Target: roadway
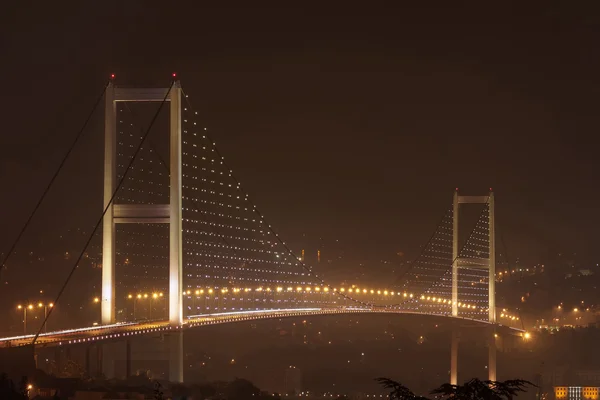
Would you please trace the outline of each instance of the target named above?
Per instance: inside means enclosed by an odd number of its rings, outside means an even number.
[[[174,331],[191,329],[209,325],[267,319],[273,319],[308,316],[326,315],[361,314],[404,314],[436,317],[463,321],[476,326],[492,325],[488,322],[469,318],[457,317],[452,317],[445,314],[427,314],[416,312],[388,309],[375,309],[346,307],[342,309],[338,308],[271,309],[267,310],[228,312],[190,316],[179,326],[173,326],[167,321],[126,322],[109,325],[87,327],[44,333],[39,336],[36,345],[43,346],[60,346],[81,343],[89,343],[108,340],[120,340],[134,336],[155,333],[166,333]],[[0,338],[0,347],[15,347],[31,344],[35,335],[23,335],[17,336]],[[497,324],[498,329],[504,333],[520,335],[524,330],[503,325]]]

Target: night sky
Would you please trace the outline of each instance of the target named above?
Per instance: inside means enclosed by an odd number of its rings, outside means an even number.
[[[491,186],[496,192],[498,225],[511,257],[530,262],[542,262],[549,253],[577,253],[586,261],[597,260],[599,175],[597,98],[600,93],[600,15],[591,2],[555,3],[525,9],[520,1],[497,8],[448,4],[442,7],[375,7],[363,1],[358,8],[345,1],[324,8],[323,2],[272,7],[260,2],[244,2],[247,6],[222,8],[202,2],[129,2],[37,2],[34,8],[21,2],[5,5],[0,17],[2,133],[0,137],[0,181],[3,185],[0,200],[0,252],[7,250],[112,72],[116,74],[118,84],[168,85],[172,71],[178,73],[183,86],[234,171],[272,225],[298,250],[305,237],[329,243],[339,240],[351,260],[394,260],[398,251],[415,256],[451,202],[456,186],[465,194],[486,194]],[[21,252],[41,237],[79,227],[91,227],[101,213],[103,117],[98,111],[20,248]]]

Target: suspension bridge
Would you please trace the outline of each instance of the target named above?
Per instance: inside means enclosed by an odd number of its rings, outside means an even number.
[[[97,240],[101,259],[101,324],[46,332],[46,323],[52,312],[52,307],[38,331],[0,338],[0,347],[28,346],[61,347],[84,343],[97,345],[100,350],[111,343],[149,334],[166,334],[169,338],[169,374],[172,381],[183,381],[183,331],[209,325],[253,320],[305,316],[349,314],[418,314],[483,326],[489,341],[489,379],[496,380],[496,338],[498,334],[515,335],[522,333],[518,319],[495,305],[496,253],[494,195],[491,190],[483,196],[465,196],[455,191],[448,208],[419,255],[393,284],[386,288],[334,285],[321,278],[316,270],[295,253],[268,223],[236,177],[198,117],[179,81],[174,77],[170,86],[163,88],[134,88],[117,86],[111,78],[102,95],[104,107],[104,207],[96,225],[54,304],[60,305],[60,297],[74,275],[78,264]],[[140,127],[134,110],[136,103],[159,103],[150,125],[154,124],[162,108],[168,109],[168,157],[163,157],[159,148]],[[479,207],[479,218],[463,241],[458,240],[460,207]],[[450,381],[457,384],[459,335],[453,335],[451,343]],[[105,351],[97,358],[106,377],[114,373],[110,351]],[[145,300],[150,302],[150,315],[136,315],[136,305]],[[25,324],[27,320],[27,305],[23,305]],[[156,287],[162,288],[149,293],[143,292]]]

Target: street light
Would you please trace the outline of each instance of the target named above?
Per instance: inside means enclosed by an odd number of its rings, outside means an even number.
[[[51,308],[55,305],[52,303],[45,304],[40,302],[39,304],[38,302],[38,307],[41,308],[43,307],[44,309],[44,333],[47,333],[47,322],[46,320],[47,316],[47,312],[48,308]]]
[[[19,305],[18,304],[17,309],[20,310],[22,309],[24,313],[24,317],[23,321],[24,327],[24,334],[27,334],[27,310],[33,310],[34,306],[31,304],[27,305],[29,306],[25,306]]]
[[[152,301],[163,298],[164,295],[163,292],[155,292],[150,294],[146,293],[140,293],[136,295],[128,294],[127,299],[133,300],[133,319],[136,320],[136,315],[137,301],[140,300],[149,298],[150,302],[149,307],[149,318],[152,319],[152,309],[154,305]]]
[[[142,296],[139,295],[135,296],[131,294],[130,294],[126,297],[129,299],[133,301],[133,318],[134,322],[136,318],[136,299],[138,299]]]
[[[152,320],[152,311],[154,304],[153,300],[157,299],[158,298],[158,294],[157,293],[153,293],[150,302],[150,310],[149,317],[150,315],[150,320]]]

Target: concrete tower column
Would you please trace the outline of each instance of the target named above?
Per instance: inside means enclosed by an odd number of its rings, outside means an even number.
[[[455,190],[453,198],[453,236],[452,259],[452,306],[451,304],[452,316],[454,317],[458,316],[458,246],[459,224],[459,205],[458,190]]]
[[[115,190],[116,168],[116,104],[114,100],[114,86],[110,82],[105,93],[105,145],[104,168],[104,209],[108,208],[103,219],[103,249],[102,253],[101,322],[104,325],[115,323],[115,227],[113,215],[113,205],[111,201]]]
[[[497,381],[496,358],[496,354],[497,350],[496,345],[496,335],[494,327],[487,330],[488,342],[488,379],[491,381]]]
[[[489,290],[488,294],[489,312],[489,322],[495,324],[496,320],[495,284],[495,209],[494,194],[491,190],[490,193],[488,203],[489,231],[489,265],[488,286]],[[492,332],[488,335],[489,339],[488,370],[489,380],[496,381],[497,377],[496,362],[496,340],[495,329],[492,328]]]
[[[488,203],[489,233],[489,264],[488,287],[489,317],[489,322],[496,323],[496,313],[495,290],[495,214],[494,193],[490,192]]]
[[[176,331],[176,332],[169,334],[168,340],[169,340],[168,346],[169,350],[169,378],[170,382],[174,382],[183,383],[183,331],[181,330]]]
[[[459,338],[459,328],[455,323],[452,329],[451,340],[451,350],[450,373],[450,384],[457,385],[458,379],[458,360]]]
[[[182,324],[183,320],[183,298],[182,271],[183,267],[182,236],[182,150],[181,128],[182,126],[181,119],[181,88],[178,82],[172,86],[170,93],[170,200],[169,213],[170,235],[169,292],[169,320],[171,324],[178,325]]]

